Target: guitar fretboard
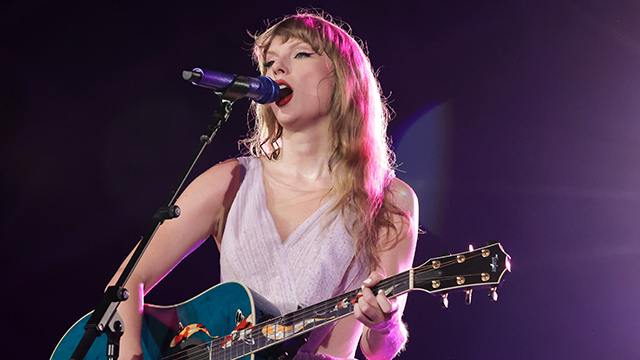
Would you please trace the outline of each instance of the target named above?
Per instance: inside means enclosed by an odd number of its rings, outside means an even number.
[[[248,323],[245,328],[237,329],[227,336],[215,339],[203,345],[198,349],[189,349],[189,359],[198,360],[202,359],[231,360],[240,358],[307,333],[316,328],[337,320],[353,313],[355,304],[362,295],[361,290],[357,289],[310,306],[257,324]],[[371,288],[374,294],[381,290],[385,292],[387,297],[393,298],[410,291],[413,287],[414,268],[385,279]],[[165,359],[172,360],[184,359],[184,355],[178,353]]]
[[[360,288],[296,311],[255,324],[250,323],[247,318],[229,335],[216,338],[198,347],[189,349],[188,359],[193,360],[211,359],[216,360],[235,360],[307,333],[316,328],[347,316],[353,313],[355,304],[362,295]],[[435,258],[417,267],[382,280],[370,288],[375,294],[382,290],[388,298],[393,298],[415,289],[420,289],[430,292],[439,292],[451,289],[479,286],[494,285],[499,283],[505,271],[510,270],[509,257],[502,249],[499,242],[485,247],[463,253]],[[188,357],[182,352],[166,358],[172,360],[182,360]]]

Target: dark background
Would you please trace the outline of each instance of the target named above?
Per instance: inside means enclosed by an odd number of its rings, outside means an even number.
[[[2,358],[46,359],[68,327],[98,304],[103,288],[127,253],[145,232],[157,207],[163,204],[190,159],[217,103],[214,94],[181,80],[181,70],[198,67],[251,76],[257,74],[249,58],[250,33],[266,29],[264,22],[312,5],[348,22],[358,37],[366,41],[374,67],[397,115],[389,127],[401,164],[398,175],[414,187],[421,200],[421,224],[428,233],[420,236],[415,265],[446,251],[461,252],[471,243],[478,247],[495,238],[513,258],[513,272],[507,275],[496,304],[476,290],[473,305],[465,307],[463,294],[452,294],[450,309],[441,309],[437,298],[423,292],[410,293],[405,318],[412,335],[402,359],[630,359],[640,357],[639,265],[640,241],[640,3],[634,0],[434,1],[199,2],[47,1],[8,1],[0,5],[0,175],[3,209],[0,221],[3,285]],[[218,282],[217,250],[211,240],[186,260],[147,297],[149,303],[172,304],[190,298]],[[194,176],[215,163],[238,154],[236,142],[246,134],[248,100],[241,100],[195,169]]]

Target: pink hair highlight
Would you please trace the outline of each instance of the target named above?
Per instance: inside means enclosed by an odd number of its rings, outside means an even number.
[[[335,87],[331,102],[330,112],[332,120],[330,132],[333,149],[328,165],[331,171],[336,199],[336,209],[342,211],[345,224],[354,237],[357,251],[365,252],[373,269],[377,266],[380,250],[394,245],[393,240],[384,244],[377,238],[382,228],[395,230],[397,242],[399,231],[391,218],[395,215],[408,216],[394,205],[389,187],[395,175],[393,168],[394,159],[386,134],[389,112],[369,60],[363,49],[351,35],[349,29],[345,29],[319,14],[299,13],[285,18],[257,36],[253,49],[253,56],[261,73],[265,75],[264,56],[275,36],[282,36],[284,41],[294,38],[307,42],[316,52],[325,52],[332,62]],[[277,158],[279,154],[279,140],[282,129],[268,106],[252,104],[256,122],[251,138],[244,141],[253,156],[265,155],[269,158]]]

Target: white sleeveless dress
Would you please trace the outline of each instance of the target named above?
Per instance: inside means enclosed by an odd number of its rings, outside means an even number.
[[[229,212],[221,243],[221,281],[239,281],[266,298],[281,310],[283,314],[295,311],[299,306],[306,307],[359,287],[369,274],[367,265],[362,256],[355,260],[353,239],[348,233],[338,211],[327,213],[333,204],[333,199],[323,205],[303,223],[283,242],[280,237],[272,217],[267,207],[261,159],[242,156],[239,160],[245,171],[244,177]],[[314,352],[333,326],[327,325],[312,332],[308,342],[300,350],[299,358],[312,359]],[[316,358],[327,359],[324,355]]]

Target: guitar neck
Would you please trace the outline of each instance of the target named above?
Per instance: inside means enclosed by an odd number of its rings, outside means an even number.
[[[274,346],[352,314],[356,303],[362,295],[360,288],[285,315],[276,317],[268,314],[277,314],[275,307],[240,283],[231,282],[218,285],[187,302],[172,306],[164,307],[145,305],[145,320],[143,324],[147,329],[143,329],[145,358],[208,360],[230,360],[245,359],[252,354],[269,357]],[[417,267],[382,280],[370,288],[375,294],[381,290],[391,299],[413,290],[421,290],[431,294],[442,293],[444,300],[449,290],[466,290],[468,301],[473,287],[491,287],[491,300],[497,300],[496,290],[506,272],[511,270],[510,257],[498,242],[487,246],[467,252],[433,258]],[[67,332],[54,351],[51,360],[68,360],[83,335],[91,313],[81,319]],[[105,337],[99,337],[89,351],[87,358],[97,359],[104,357],[104,349],[107,345]],[[258,298],[260,306],[253,302]]]
[[[216,339],[210,342],[213,358],[222,353],[228,354],[232,353],[234,359],[263,350],[268,347],[281,343],[309,332],[319,327],[338,320],[353,313],[355,304],[362,295],[361,289],[356,289],[305,308],[277,317],[264,321],[256,325],[251,324],[242,330],[238,330],[223,338]],[[371,288],[375,294],[382,289],[389,298],[393,298],[412,290],[414,268],[404,272],[385,279]]]
[[[503,274],[510,269],[510,257],[504,251],[498,242],[488,246],[467,252],[430,259],[422,265],[382,280],[370,288],[375,294],[382,290],[388,298],[394,298],[415,289],[419,289],[431,293],[444,292],[455,289],[469,289],[476,286],[496,286],[501,282]],[[255,324],[250,323],[247,318],[230,334],[222,338],[215,339],[209,343],[211,352],[210,356],[214,359],[237,359],[304,334],[312,330],[345,317],[353,313],[355,304],[362,295],[361,289],[357,289],[305,308]]]
[[[285,323],[294,323],[303,319],[315,319],[314,323],[304,327],[308,331],[315,328],[349,315],[353,313],[355,304],[362,295],[361,289],[356,289],[341,295],[326,300],[316,304],[293,312],[285,315],[279,318],[270,320],[270,322],[278,323],[282,321]],[[388,298],[393,298],[413,290],[413,274],[414,268],[385,279],[370,288],[375,294],[382,290]]]

